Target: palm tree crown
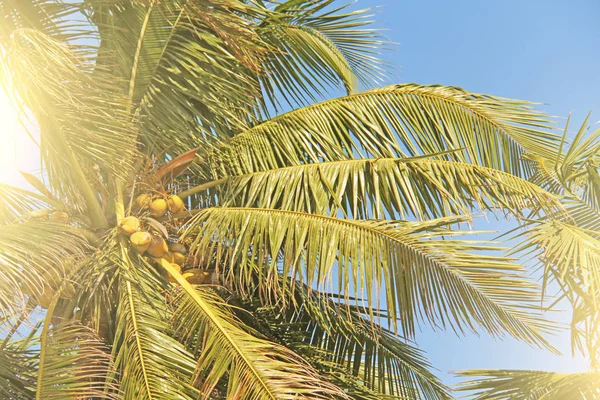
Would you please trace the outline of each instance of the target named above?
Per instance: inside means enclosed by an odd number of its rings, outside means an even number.
[[[0,396],[9,399],[443,399],[452,398],[414,342],[418,326],[462,332],[483,331],[495,336],[507,335],[553,351],[545,335],[554,329],[539,309],[540,291],[517,260],[467,227],[477,212],[511,216],[524,225],[523,250],[537,252],[549,278],[560,281],[574,307],[574,344],[597,357],[596,306],[600,200],[597,135],[579,134],[568,150],[550,119],[527,102],[471,93],[456,87],[405,84],[371,88],[386,78],[386,65],[376,54],[387,43],[370,27],[369,10],[354,11],[332,0],[243,1],[239,0],[0,0],[0,71],[5,90],[13,92],[38,141],[43,168],[39,175],[23,174],[34,190],[0,185],[0,319],[6,334],[0,348]],[[493,392],[494,378],[465,384],[466,389]],[[553,377],[505,372],[520,375],[510,383],[542,382]],[[342,98],[326,99],[330,89],[347,92]]]

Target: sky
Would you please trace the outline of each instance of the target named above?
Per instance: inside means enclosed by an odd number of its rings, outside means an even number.
[[[596,124],[600,116],[600,0],[490,0],[358,0],[354,8],[376,7],[376,26],[386,30],[385,35],[396,44],[393,50],[384,53],[384,59],[397,67],[388,83],[440,84],[461,87],[469,91],[544,103],[539,107],[551,115],[559,116],[558,124],[563,129],[566,116],[572,113],[570,134],[578,128],[589,111],[593,111],[591,121]],[[551,340],[564,355],[558,356],[509,339],[495,340],[484,334],[458,338],[451,332],[432,332],[423,326],[423,331],[418,337],[418,344],[423,349],[445,383],[453,384],[458,381],[451,371],[470,369],[537,369],[566,372],[584,371],[588,363],[581,357],[571,357],[568,331]],[[492,221],[480,223],[478,228],[506,229],[510,224]],[[553,319],[569,321],[569,314],[556,314]]]
[[[442,84],[462,87],[468,91],[529,100],[544,103],[540,107],[552,115],[563,117],[558,123],[562,126],[568,113],[572,113],[571,131],[575,130],[589,111],[593,109],[592,122],[600,120],[600,0],[492,0],[359,0],[352,8],[378,7],[375,26],[385,29],[387,37],[396,44],[394,50],[385,52],[383,57],[397,68],[388,83]],[[567,332],[556,338],[553,343],[565,355],[557,356],[509,339],[498,341],[483,334],[479,337],[471,334],[458,339],[452,332],[432,332],[424,327],[417,340],[445,382],[453,385],[457,380],[449,371],[478,368],[538,369],[569,372],[586,370],[586,362],[580,357],[571,357]],[[6,100],[0,96],[0,134],[6,144],[0,150],[0,183],[23,184],[17,169],[33,172],[38,168],[35,146],[23,137],[23,131],[17,128],[14,114],[7,111]],[[508,224],[490,221],[489,228],[504,229]],[[568,320],[566,313],[558,319]],[[14,156],[15,147],[19,156]]]

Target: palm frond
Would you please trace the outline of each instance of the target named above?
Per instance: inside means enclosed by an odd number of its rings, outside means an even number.
[[[401,218],[416,217],[420,219],[470,213],[475,207],[495,211],[500,209],[521,217],[525,210],[539,208],[549,214],[559,214],[563,208],[554,196],[527,181],[510,174],[478,165],[434,159],[414,157],[394,159],[388,158],[350,160],[294,166],[226,178],[220,185],[219,195],[223,206],[231,206],[270,208],[330,215],[341,213],[351,214],[355,218],[381,217]]]
[[[35,343],[30,336],[23,339],[10,341],[4,344],[0,351],[0,397],[7,399],[17,399],[30,400],[35,397],[35,393],[33,389],[35,385],[35,376],[34,371],[36,366],[35,351],[32,351],[32,347]]]
[[[38,31],[29,29],[18,29],[13,34],[6,53],[1,56],[0,68],[11,81],[11,85],[35,118],[39,128],[41,157],[52,187],[66,202],[79,205],[83,197],[94,218],[101,219],[102,211],[98,203],[96,187],[106,185],[98,172],[110,172],[115,176],[125,178],[131,173],[137,152],[136,145],[137,132],[127,108],[127,103],[114,77],[105,71],[95,70],[93,74],[89,73],[90,64],[79,58],[70,47]]]
[[[68,225],[44,221],[46,222],[33,221],[0,226],[0,241],[4,250],[0,254],[0,307],[3,313],[15,308],[21,308],[24,299],[22,291],[28,291],[29,296],[35,296],[40,294],[44,286],[48,284],[45,280],[56,273],[64,277],[64,272],[68,267],[70,257],[81,255],[90,247],[87,240],[77,229]]]
[[[246,127],[257,106],[256,98],[260,96],[260,87],[252,71],[259,67],[259,57],[266,51],[252,28],[250,17],[253,8],[238,1],[224,0],[213,1],[137,2],[127,5],[106,5],[103,0],[94,0],[93,4],[94,18],[102,33],[101,51],[98,62],[110,68],[125,81],[124,88],[139,119],[141,140],[150,147],[146,150],[162,157],[164,152],[179,154],[215,135],[226,137],[233,131]]]
[[[292,111],[257,125],[233,137],[207,156],[216,179],[227,176],[245,174],[299,164],[345,160],[355,158],[412,156],[437,153],[449,150],[465,149],[464,153],[452,153],[455,160],[470,162],[509,172],[522,177],[530,174],[530,167],[521,157],[528,152],[550,157],[560,144],[560,137],[548,131],[551,127],[548,117],[532,109],[527,102],[469,93],[459,88],[407,84],[390,86],[328,101]]]
[[[217,264],[236,265],[240,270],[234,274],[240,282],[245,282],[252,273],[250,262],[256,262],[260,269],[259,284],[275,293],[295,284],[295,279],[317,290],[327,291],[329,285],[348,299],[351,292],[365,299],[367,309],[373,318],[373,310],[381,300],[380,293],[385,286],[385,299],[394,327],[398,318],[405,336],[413,337],[418,320],[426,320],[433,326],[449,326],[456,331],[475,330],[478,324],[494,336],[506,332],[517,338],[543,346],[549,346],[542,334],[550,327],[533,311],[537,300],[535,287],[522,276],[522,267],[503,257],[481,254],[495,248],[473,241],[454,239],[465,232],[444,228],[452,223],[461,222],[461,218],[448,218],[418,223],[369,220],[346,220],[314,214],[267,209],[229,208],[213,208],[200,211],[191,222],[185,236],[193,235],[192,251],[215,254]],[[282,288],[277,281],[278,272],[285,277]],[[230,270],[224,272],[230,281],[233,277]]]
[[[122,276],[119,283],[120,299],[116,315],[115,337],[113,343],[113,353],[116,368],[120,373],[120,386],[123,400],[146,399],[198,399],[198,392],[193,386],[192,378],[195,368],[195,361],[192,355],[176,340],[172,338],[173,332],[169,327],[165,295],[161,292],[166,289],[153,275],[148,265],[140,261],[135,263],[124,255],[119,268]]]
[[[221,299],[208,289],[199,288],[195,289],[175,270],[167,263],[167,270],[183,288],[177,300],[178,306],[174,316],[175,327],[182,336],[182,340],[190,345],[196,343],[198,347],[198,360],[195,380],[202,383],[203,398],[208,398],[223,376],[228,373],[227,398],[252,399],[301,399],[305,398],[318,399],[346,398],[345,394],[333,385],[321,379],[316,372],[303,360],[287,348],[255,337],[243,330],[241,325]]]
[[[35,399],[66,398],[80,398],[119,399],[116,379],[110,377],[114,374],[110,352],[93,331],[77,323],[65,323],[48,331],[49,335],[42,343],[40,350],[44,355],[41,359],[38,368],[38,381]]]
[[[567,399],[584,400],[597,398],[600,393],[600,373],[596,372],[580,373],[560,373],[541,371],[515,370],[473,370],[458,372],[461,377],[477,378],[460,384],[457,390],[472,392],[467,396],[472,399],[483,400],[502,400],[506,399],[519,400],[562,400]]]
[[[0,184],[0,225],[12,223],[18,219],[22,219],[30,217],[35,218],[36,212],[43,213],[40,209],[49,207],[50,203],[55,204],[52,200],[45,197],[45,196],[30,192],[17,187],[4,184]]]
[[[300,2],[293,0],[282,2],[272,9],[264,7],[257,31],[263,41],[275,49],[265,57],[264,66],[267,77],[261,77],[261,82],[271,102],[277,106],[282,97],[289,104],[306,104],[308,100],[314,100],[325,97],[323,90],[329,87],[339,87],[349,93],[355,92],[359,82],[369,86],[381,80],[385,74],[377,55],[379,49],[384,43],[378,31],[363,28],[371,23],[369,10],[346,11],[344,6],[331,9],[332,0],[304,1]]]
[[[297,285],[290,301],[295,305],[282,310],[279,304],[267,305],[260,299],[252,299],[242,303],[245,309],[250,309],[252,313],[246,320],[258,331],[272,339],[285,344],[297,353],[305,356],[329,380],[349,391],[352,397],[387,398],[449,399],[449,391],[430,370],[431,366],[422,351],[395,335],[390,331],[372,323],[363,317],[359,308],[353,307],[349,309],[344,305],[339,303],[331,296],[310,291],[306,286]],[[246,313],[240,312],[240,318],[244,317]]]

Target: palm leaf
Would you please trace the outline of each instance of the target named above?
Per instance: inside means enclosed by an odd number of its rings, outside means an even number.
[[[66,398],[81,398],[114,399],[118,398],[116,381],[110,377],[113,373],[113,367],[108,349],[95,334],[92,330],[76,323],[62,324],[58,327],[53,327],[51,331],[46,330],[49,336],[42,341],[40,352],[45,355],[40,357],[40,364],[38,368],[38,384],[35,399]]]
[[[259,277],[259,283],[273,293],[285,291],[287,286],[294,285],[294,278],[318,290],[332,285],[337,293],[343,293],[346,298],[352,293],[364,298],[372,315],[374,305],[379,303],[381,289],[385,286],[385,298],[395,327],[397,317],[406,336],[413,338],[417,321],[422,318],[435,326],[449,326],[458,331],[473,330],[479,325],[495,336],[505,331],[517,338],[543,346],[549,346],[541,334],[550,327],[532,312],[536,299],[535,287],[527,282],[521,274],[524,269],[505,258],[474,253],[495,249],[472,241],[453,239],[464,232],[447,229],[442,226],[462,221],[454,217],[421,223],[346,220],[313,214],[268,209],[214,208],[200,211],[191,222],[185,236],[195,236],[191,248],[200,253],[214,252],[217,264],[235,265],[240,269],[234,277],[244,283],[253,272],[250,263],[255,262],[264,272]],[[283,288],[277,282],[278,271],[285,277]],[[224,279],[233,279],[233,275],[226,275]]]
[[[348,310],[345,305],[336,302],[332,296],[311,291],[306,286],[297,285],[293,299],[289,300],[295,304],[283,311],[278,303],[267,307],[262,299],[252,299],[242,303],[245,309],[253,311],[250,317],[245,319],[258,331],[279,342],[284,343],[293,350],[303,355],[330,380],[349,391],[353,398],[390,398],[449,399],[449,389],[442,384],[430,370],[431,366],[421,351],[386,329],[373,324],[362,316],[360,308],[352,307]],[[245,313],[241,311],[240,316],[244,317]]]
[[[45,272],[52,272],[49,276],[56,274],[64,276],[64,272],[69,268],[68,263],[70,257],[81,255],[89,248],[88,242],[78,230],[68,225],[50,222],[32,221],[22,223],[0,226],[0,242],[4,248],[0,255],[0,273],[2,277],[0,284],[0,307],[3,313],[10,314],[9,310],[20,307],[23,297],[21,293],[25,288],[29,288],[29,295],[37,295],[41,293],[43,287],[48,284]]]
[[[479,400],[501,400],[505,399],[524,400],[561,400],[566,399],[583,400],[596,398],[600,393],[600,373],[595,372],[583,373],[560,373],[541,371],[513,370],[474,370],[458,372],[462,377],[480,377],[460,384],[459,390],[473,392],[467,397]]]
[[[192,385],[192,378],[195,366],[195,359],[183,346],[172,337],[173,332],[169,327],[165,295],[159,291],[164,290],[147,266],[141,262],[136,265],[126,257],[120,266],[122,277],[119,288],[120,300],[116,315],[116,332],[113,344],[113,353],[117,370],[121,372],[120,385],[123,399],[194,399],[198,398],[198,392]],[[133,269],[142,267],[138,272]]]
[[[346,213],[358,218],[397,216],[403,219],[413,215],[419,219],[469,213],[475,207],[494,211],[500,208],[517,216],[522,215],[523,210],[540,208],[550,214],[563,212],[560,203],[553,195],[526,181],[504,172],[471,164],[415,157],[395,159],[361,159],[302,165],[257,172],[251,174],[229,177],[220,182],[219,197],[224,206],[272,208],[330,215]]]
[[[267,75],[260,78],[265,91],[272,103],[277,106],[281,97],[289,104],[306,104],[309,99],[324,98],[323,88],[338,87],[352,94],[357,88],[359,81],[366,85],[370,85],[382,79],[384,73],[376,54],[383,43],[377,31],[362,28],[370,23],[368,14],[370,10],[346,11],[344,6],[331,9],[332,0],[306,1],[300,2],[292,0],[282,2],[272,9],[264,8],[264,15],[259,20],[260,24],[257,31],[263,41],[275,49],[265,57],[264,65]]]
[[[438,86],[423,86],[407,84],[390,86],[320,103],[284,114],[250,128],[227,141],[207,156],[217,179],[225,176],[245,174],[300,164],[346,160],[355,158],[411,156],[436,153],[449,150],[466,149],[464,153],[454,154],[454,158],[505,171],[522,177],[530,174],[530,167],[521,157],[528,152],[550,157],[560,144],[560,137],[547,131],[550,127],[548,118],[533,109],[526,102],[470,93],[458,88]]]
[[[196,379],[202,382],[202,398],[211,398],[211,393],[224,374],[228,373],[227,398],[252,399],[297,399],[306,398],[319,399],[346,398],[345,394],[334,386],[322,380],[307,363],[291,351],[282,346],[254,337],[244,330],[221,299],[209,290],[200,288],[195,289],[168,263],[164,263],[165,268],[183,288],[177,302],[180,303],[174,315],[175,326],[182,336],[182,340],[190,344],[196,342],[200,346],[196,371]]]

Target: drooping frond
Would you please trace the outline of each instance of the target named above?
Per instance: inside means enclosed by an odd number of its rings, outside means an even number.
[[[332,296],[316,293],[301,285],[296,285],[292,301],[294,305],[283,310],[278,303],[267,307],[261,299],[252,299],[242,303],[245,309],[252,309],[252,314],[245,319],[258,331],[277,341],[284,343],[294,351],[303,355],[330,380],[349,392],[352,398],[384,398],[449,399],[449,391],[430,370],[430,365],[423,352],[388,330],[374,324],[363,317],[359,308],[353,307],[348,308],[334,300]],[[240,316],[244,317],[245,313],[241,311]]]
[[[227,374],[227,398],[250,399],[290,399],[323,399],[346,398],[345,394],[333,385],[321,379],[316,372],[304,360],[287,348],[254,336],[244,330],[240,321],[236,319],[227,305],[216,294],[205,288],[194,288],[175,270],[167,264],[167,271],[172,274],[183,288],[177,300],[178,306],[173,318],[176,329],[182,336],[182,340],[190,345],[196,343],[199,358],[196,368],[195,381],[202,383],[202,398],[208,399],[220,380]]]
[[[589,231],[558,221],[551,221],[537,225],[527,231],[529,239],[513,251],[523,251],[535,246],[541,250],[541,260],[550,268],[555,268],[558,276],[562,279],[566,277],[579,279],[584,286],[585,290],[593,293],[599,290],[600,274],[600,240],[596,237],[592,236]]]
[[[303,1],[287,0],[270,9],[265,7],[257,31],[263,41],[275,49],[265,57],[264,66],[266,76],[261,79],[264,88],[271,101],[276,105],[280,102],[279,96],[286,100],[288,104],[306,104],[308,100],[326,97],[322,90],[330,87],[339,87],[349,93],[355,92],[359,82],[369,86],[383,78],[384,72],[377,54],[384,41],[376,30],[364,28],[370,24],[370,10],[345,11],[346,6],[331,8],[333,0]]]
[[[29,337],[19,340],[13,340],[6,343],[0,349],[0,396],[5,399],[17,399],[30,400],[34,398],[35,394],[33,388],[35,385],[35,375],[34,370],[36,366],[35,351],[31,350],[35,342]]]
[[[75,228],[69,225],[50,222],[30,221],[0,226],[0,242],[2,246],[0,253],[0,308],[3,312],[12,308],[23,299],[22,292],[28,291],[30,296],[41,293],[47,275],[54,272],[58,273],[66,270],[69,256],[76,256],[82,254],[89,246],[85,237]]]
[[[35,216],[35,212],[41,208],[50,206],[46,201],[52,201],[43,196],[12,186],[4,184],[0,184],[0,225],[11,223],[18,219],[21,219]]]
[[[420,223],[368,220],[346,220],[313,214],[269,209],[227,208],[203,209],[194,217],[186,234],[195,236],[191,248],[201,252],[214,251],[218,263],[237,266],[236,280],[245,281],[250,272],[249,261],[256,262],[263,272],[259,277],[261,284],[276,292],[294,284],[296,279],[315,289],[325,291],[332,285],[335,292],[347,297],[352,293],[367,300],[366,309],[371,311],[379,305],[382,289],[385,285],[385,300],[394,324],[398,317],[404,335],[414,337],[415,327],[419,320],[428,321],[433,326],[449,326],[458,331],[475,330],[478,324],[495,336],[506,332],[517,338],[543,346],[548,346],[542,334],[550,327],[532,311],[536,301],[535,288],[521,276],[522,267],[505,258],[475,253],[495,249],[476,242],[453,238],[466,232],[443,228],[461,219],[449,218]],[[283,287],[278,287],[277,271],[285,277]]]
[[[459,88],[406,84],[390,86],[316,104],[284,114],[250,128],[227,141],[208,156],[215,180],[225,176],[245,174],[294,165],[352,159],[358,154],[361,158],[415,156],[465,148],[464,152],[452,153],[456,160],[471,162],[512,173],[522,177],[529,174],[529,167],[521,157],[528,151],[544,156],[551,156],[560,143],[560,137],[546,130],[551,129],[548,118],[539,112],[532,110],[527,102],[469,93]]]
[[[516,400],[585,400],[597,398],[600,394],[600,373],[596,372],[582,373],[560,373],[541,371],[515,370],[473,370],[458,372],[462,377],[477,378],[463,383],[457,388],[462,391],[471,392],[467,397],[478,400],[503,400],[507,399]]]
[[[425,158],[408,158],[390,159],[380,158],[339,161],[295,166],[227,178],[219,187],[223,205],[268,208],[332,215],[345,212],[355,218],[382,217],[401,218],[416,217],[420,219],[470,213],[474,207],[495,211],[499,209],[520,216],[528,209],[541,209],[549,213],[560,213],[562,208],[554,196],[527,181],[500,171],[472,164]]]
[[[93,331],[77,323],[64,323],[57,327],[53,326],[48,332],[48,337],[42,342],[40,350],[43,355],[38,366],[38,381],[35,399],[83,398],[106,399],[119,399],[117,382],[114,377],[114,372],[109,350]]]
[[[116,332],[113,344],[113,352],[116,367],[120,374],[120,386],[123,400],[158,400],[185,399],[190,400],[198,398],[198,392],[193,386],[192,380],[195,364],[193,356],[174,338],[168,323],[170,317],[167,312],[166,301],[162,284],[154,278],[147,265],[139,261],[134,263],[125,256],[120,267],[122,276],[119,285],[120,298],[115,320]]]
[[[557,281],[562,292],[562,296],[569,300],[573,308],[573,312],[571,324],[571,341],[573,351],[578,350],[588,355],[592,366],[600,366],[600,338],[599,334],[600,322],[598,318],[600,314],[600,241],[598,232],[586,230],[557,220],[553,220],[539,224],[529,229],[523,236],[524,241],[512,251],[537,254],[545,269],[544,292],[550,281]]]

